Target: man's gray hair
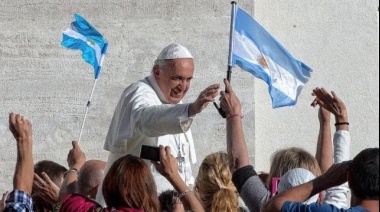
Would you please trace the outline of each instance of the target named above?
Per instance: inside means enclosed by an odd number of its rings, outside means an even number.
[[[157,65],[159,68],[162,68],[166,66],[171,62],[172,62],[172,59],[156,59],[154,63],[154,67],[155,66]]]
[[[152,74],[154,71],[154,67],[157,66],[158,66],[159,69],[163,70],[172,63],[173,59],[156,59],[152,68]]]

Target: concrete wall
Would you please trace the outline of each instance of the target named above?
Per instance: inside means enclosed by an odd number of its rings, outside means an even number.
[[[156,1],[146,0],[136,1],[116,0],[110,1],[90,0],[50,1],[34,0],[22,1],[0,0],[0,128],[0,191],[11,190],[16,156],[15,142],[8,130],[8,113],[12,111],[21,113],[33,121],[34,133],[34,161],[50,159],[66,166],[66,157],[72,141],[78,137],[85,109],[93,84],[93,72],[91,67],[81,59],[79,51],[67,50],[61,46],[61,32],[69,26],[75,12],[81,14],[100,31],[109,42],[109,48],[99,80],[96,87],[81,143],[88,159],[97,158],[106,160],[107,152],[102,149],[103,143],[114,108],[123,89],[131,83],[148,75],[154,59],[162,48],[172,42],[178,42],[188,47],[196,59],[196,70],[192,87],[184,101],[191,102],[208,84],[221,83],[226,71],[230,14],[230,1],[212,0],[198,0],[188,1],[170,0]],[[312,101],[311,90],[317,86],[324,86],[337,92],[348,105],[353,143],[351,153],[355,156],[362,148],[378,146],[379,134],[379,47],[378,2],[374,0],[364,1],[351,0],[348,5],[327,1],[288,1],[268,0],[262,1],[244,0],[237,3],[251,14],[296,57],[314,69],[311,79],[304,89],[297,105],[291,108],[272,109],[266,85],[249,74],[235,67],[232,79],[232,83],[243,104],[245,132],[252,163],[260,170],[269,170],[269,155],[279,147],[302,146],[311,152],[315,151],[318,128],[317,111],[308,105]],[[203,113],[197,116],[192,128],[200,162],[209,153],[226,149],[225,138],[225,123],[211,104]]]

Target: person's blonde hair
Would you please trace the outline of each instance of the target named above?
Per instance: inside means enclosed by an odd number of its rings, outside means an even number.
[[[317,176],[321,175],[321,171],[317,161],[314,156],[305,150],[301,148],[295,147],[291,147],[293,148],[288,148],[279,150],[272,154],[271,159],[271,165],[269,175],[267,179],[267,186],[270,191],[272,187],[271,182],[273,177],[281,177],[287,172],[292,169],[297,168],[303,168],[308,170],[312,173],[317,177]]]
[[[205,211],[214,212],[235,212],[239,211],[238,196],[237,190],[232,181],[232,175],[229,168],[228,158],[226,153],[219,152],[208,155],[203,161],[199,169],[198,175],[196,179],[195,188],[199,194],[202,203]]]

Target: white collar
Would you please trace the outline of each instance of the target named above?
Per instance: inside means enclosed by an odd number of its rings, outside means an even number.
[[[154,89],[157,95],[161,101],[162,102],[166,104],[170,103],[166,100],[166,99],[164,95],[158,85],[155,79],[153,74],[152,74],[148,76],[147,79],[152,88]]]

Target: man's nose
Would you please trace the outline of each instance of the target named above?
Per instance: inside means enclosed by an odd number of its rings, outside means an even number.
[[[190,84],[191,83],[187,80],[181,80],[180,84],[182,89],[187,90]]]

